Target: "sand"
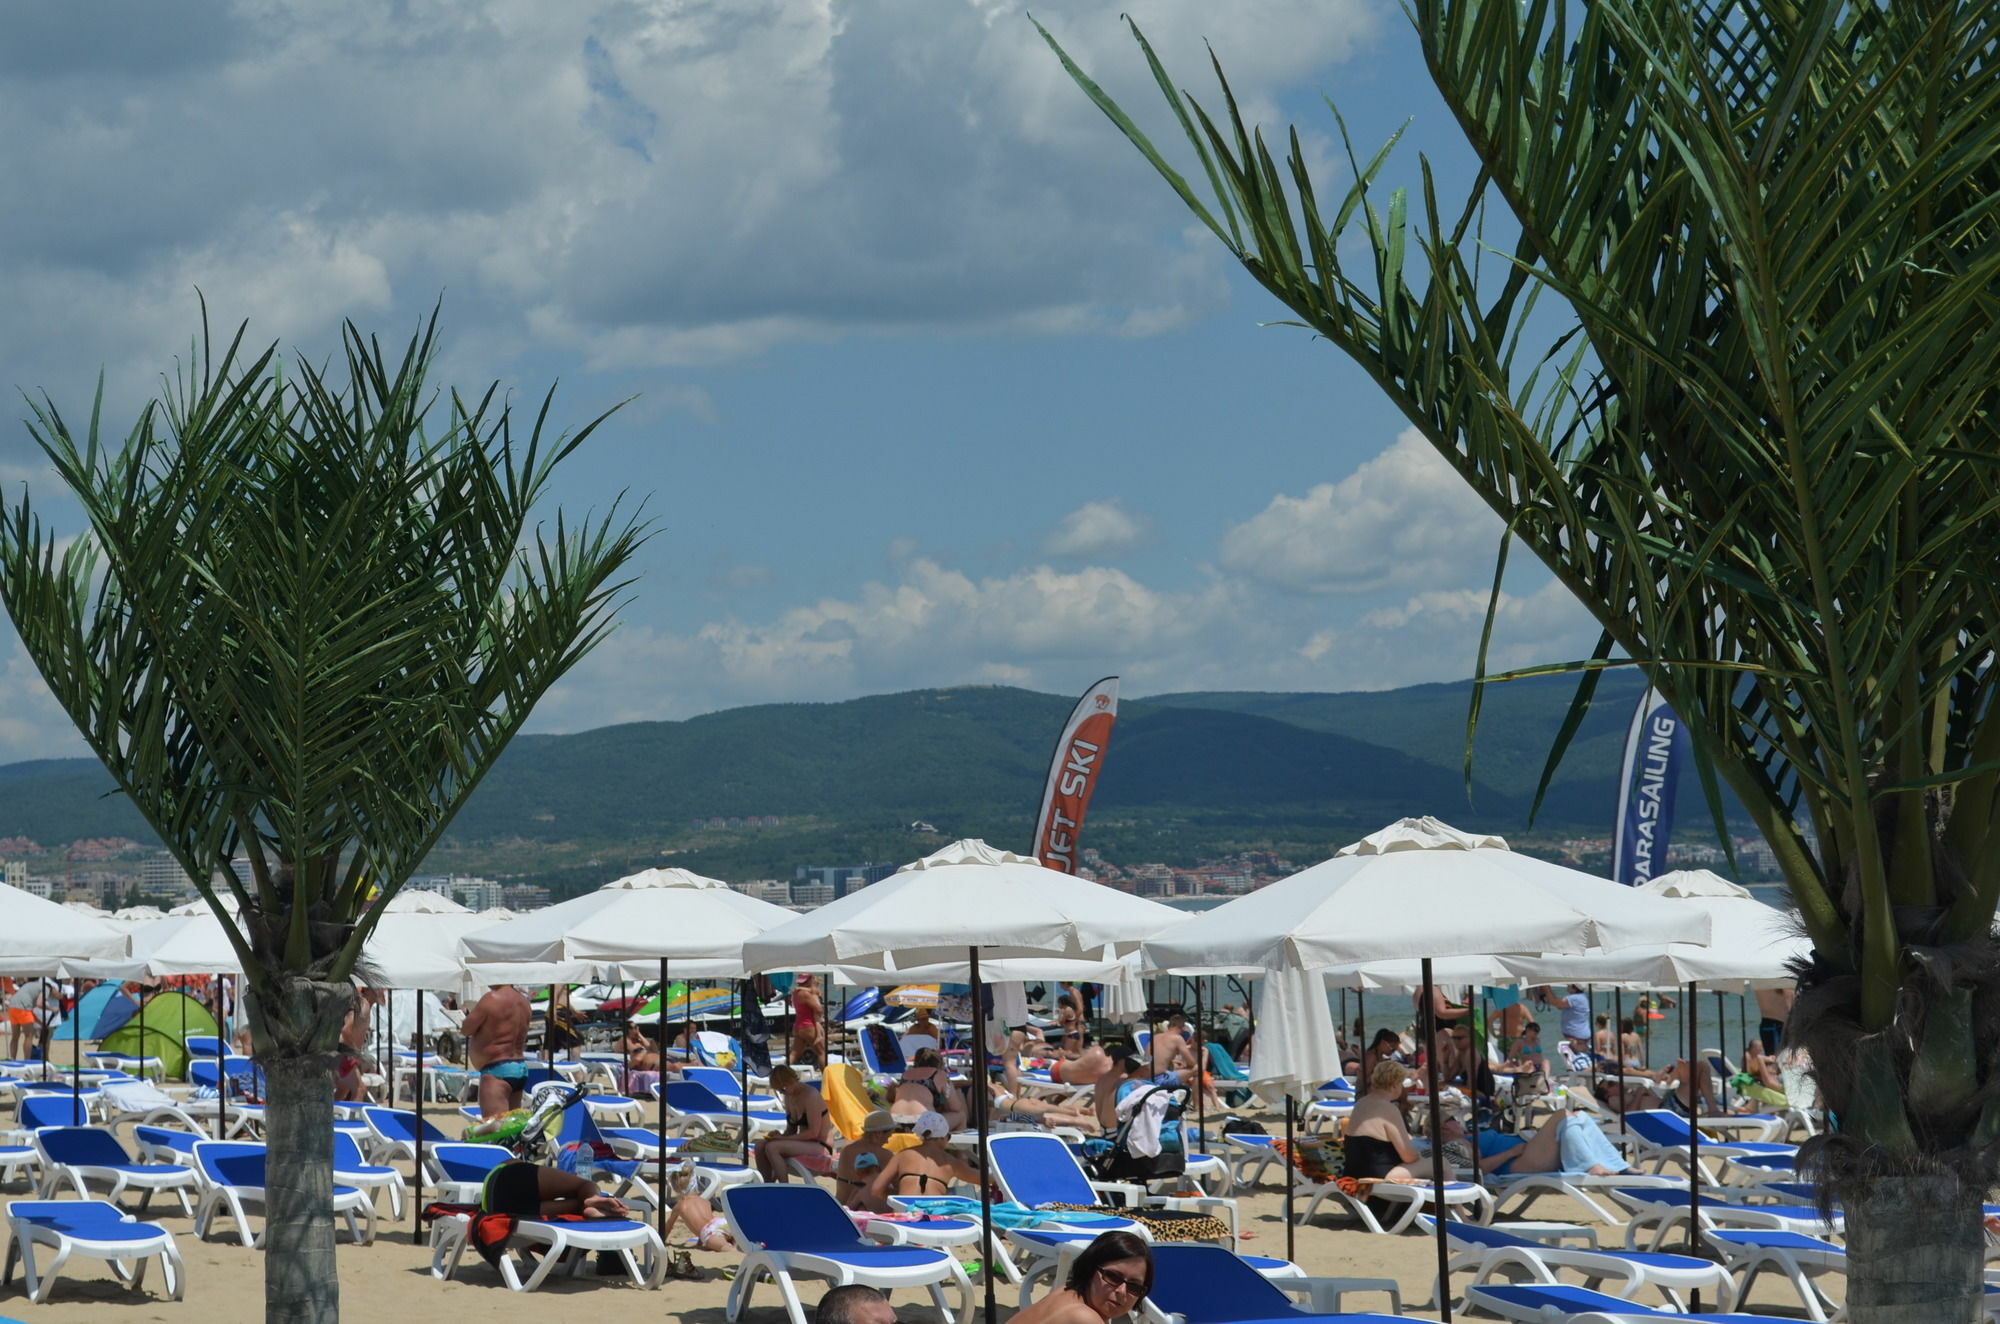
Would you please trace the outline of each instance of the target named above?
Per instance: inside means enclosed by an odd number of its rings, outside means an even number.
[[[445,1283],[430,1276],[428,1249],[413,1245],[407,1216],[399,1227],[386,1224],[372,1246],[338,1245],[344,1320],[478,1321],[482,1324],[546,1324],[558,1298],[565,1313],[586,1310],[591,1324],[682,1319],[701,1324],[722,1324],[728,1284],[721,1275],[734,1256],[691,1252],[707,1277],[701,1282],[668,1280],[658,1291],[644,1292],[621,1280],[553,1279],[535,1294],[512,1294],[488,1267],[469,1254],[456,1279]],[[262,1254],[223,1240],[220,1221],[208,1242],[195,1241],[191,1224],[169,1198],[156,1219],[175,1233],[188,1266],[186,1297],[178,1303],[164,1298],[156,1265],[139,1294],[119,1288],[99,1261],[76,1261],[59,1282],[52,1300],[39,1306],[26,1302],[18,1279],[0,1295],[0,1316],[17,1316],[31,1324],[105,1324],[106,1320],[171,1324],[252,1324],[262,1321]],[[1435,1266],[1435,1244],[1422,1236],[1371,1236],[1323,1215],[1296,1233],[1296,1259],[1312,1274],[1396,1278],[1410,1317],[1436,1319],[1435,1311],[1418,1308],[1430,1295]],[[1241,1200],[1246,1251],[1284,1255],[1283,1194],[1270,1182]],[[1787,1288],[1769,1277],[1760,1283],[1752,1304],[1783,1314],[1800,1314]],[[755,1324],[784,1324],[776,1293],[768,1283],[760,1285],[747,1319]],[[922,1294],[904,1291],[895,1297],[903,1321],[935,1320]],[[1573,1218],[1582,1212],[1553,1198],[1537,1203],[1530,1215],[1539,1219]],[[1387,1309],[1383,1294],[1350,1297],[1348,1310]],[[1000,1317],[1011,1315],[1015,1288],[999,1283]],[[824,1288],[808,1280],[800,1291],[809,1308]],[[1599,1228],[1606,1245],[1620,1242],[1618,1229]],[[1636,1299],[1658,1305],[1658,1298],[1643,1292]],[[17,1185],[4,1195],[23,1195]]]

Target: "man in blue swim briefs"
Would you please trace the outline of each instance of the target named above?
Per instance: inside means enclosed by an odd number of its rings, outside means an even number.
[[[524,1059],[526,1037],[531,1018],[531,1007],[525,995],[514,985],[496,985],[477,1002],[464,1021],[463,1030],[469,1041],[469,1064],[479,1072],[479,1104],[482,1118],[492,1118],[521,1106],[526,1070]]]

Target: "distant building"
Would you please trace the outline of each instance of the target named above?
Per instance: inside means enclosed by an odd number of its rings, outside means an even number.
[[[731,884],[732,889],[752,898],[776,905],[785,905],[791,902],[791,886],[787,881],[776,879],[761,879]]]
[[[54,886],[51,880],[43,877],[25,877],[21,885],[22,889],[35,896],[45,899],[53,899]]]
[[[0,861],[0,881],[4,881],[5,885],[16,888],[25,888],[28,880],[27,863],[21,860]]]
[[[453,893],[453,880],[451,875],[427,875],[425,876],[413,876],[406,882],[404,890],[429,893],[451,898]]]
[[[144,860],[140,865],[139,888],[145,895],[156,896],[176,895],[191,886],[191,882],[178,860],[170,852],[160,851]]]
[[[794,904],[810,907],[825,905],[835,900],[837,895],[835,885],[829,882],[812,881],[794,882],[791,889],[791,898]]]
[[[526,884],[512,884],[501,889],[500,904],[517,911],[524,911],[542,908],[550,904],[551,896],[549,889],[538,885]]]
[[[462,904],[475,911],[486,910],[502,905],[503,886],[495,880],[454,876],[451,880],[452,895]]]
[[[831,900],[886,878],[895,872],[898,866],[891,864],[862,863],[864,864],[833,866],[801,865],[795,871],[793,899],[798,900],[798,886],[805,883],[823,884],[832,889]]]

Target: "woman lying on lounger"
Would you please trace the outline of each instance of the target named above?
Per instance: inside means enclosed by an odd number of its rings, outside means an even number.
[[[1481,1171],[1497,1176],[1547,1172],[1594,1176],[1639,1175],[1590,1118],[1575,1112],[1559,1113],[1527,1139],[1481,1131],[1479,1165]],[[1447,1142],[1466,1140],[1465,1130],[1456,1117],[1445,1121],[1444,1132]]]

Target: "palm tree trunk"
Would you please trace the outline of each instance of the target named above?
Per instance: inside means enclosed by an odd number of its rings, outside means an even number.
[[[266,1317],[270,1324],[338,1324],[340,1314],[332,1198],[332,1134],[336,1044],[354,991],[350,984],[328,984],[294,976],[279,976],[257,991],[257,1058],[266,1076],[267,1196],[264,1268]]]
[[[1852,1324],[1971,1324],[1985,1318],[1982,1281],[1984,1254],[1980,1191],[1972,1185],[1951,1177],[1876,1177],[1845,1194],[1847,1257],[1847,1303]]]

